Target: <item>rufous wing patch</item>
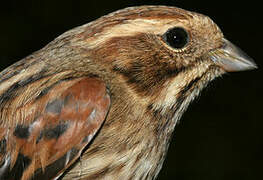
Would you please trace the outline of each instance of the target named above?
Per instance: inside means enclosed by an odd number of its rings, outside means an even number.
[[[62,174],[80,155],[83,149],[88,145],[100,128],[106,118],[110,105],[110,97],[108,92],[104,83],[98,79],[86,77],[82,78],[73,79],[55,84],[47,93],[34,101],[30,102],[16,112],[20,113],[23,112],[24,119],[16,122],[24,122],[11,127],[0,127],[0,179],[50,179],[55,178]]]

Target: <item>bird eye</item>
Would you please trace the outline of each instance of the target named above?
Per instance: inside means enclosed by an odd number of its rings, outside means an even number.
[[[176,49],[180,49],[184,47],[185,47],[189,40],[189,38],[188,34],[185,29],[184,29],[180,27],[175,27],[173,28],[168,30],[163,36],[164,41],[170,46]]]

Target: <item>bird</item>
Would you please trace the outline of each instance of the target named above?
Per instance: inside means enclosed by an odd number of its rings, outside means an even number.
[[[10,66],[0,73],[0,179],[10,180],[83,179],[91,180],[96,179],[156,179],[165,159],[174,128],[189,105],[212,80],[229,72],[249,70],[257,68],[256,63],[240,49],[225,38],[219,27],[207,16],[194,12],[171,6],[161,6],[145,5],[122,9],[101,17],[91,22],[72,29],[64,33],[39,50]]]

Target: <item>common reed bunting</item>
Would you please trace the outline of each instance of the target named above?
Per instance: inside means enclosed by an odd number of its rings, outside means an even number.
[[[174,128],[189,104],[209,82],[227,72],[246,70],[256,68],[255,63],[239,49],[225,38],[217,25],[208,17],[200,14],[173,7],[161,6],[142,6],[123,9],[102,17],[94,21],[66,32],[38,51],[21,60],[4,70],[0,75],[0,180],[57,179],[101,179],[125,180],[132,179],[155,179],[162,166]]]

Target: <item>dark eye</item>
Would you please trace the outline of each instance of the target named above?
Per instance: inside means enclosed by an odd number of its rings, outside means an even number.
[[[171,29],[170,29],[163,35],[163,39],[165,40],[168,45],[176,49],[180,49],[184,47],[185,47],[188,42],[189,39],[188,34],[183,28],[179,27],[175,27]]]

